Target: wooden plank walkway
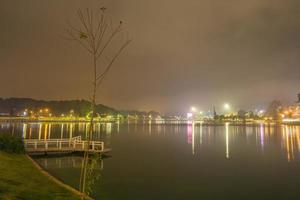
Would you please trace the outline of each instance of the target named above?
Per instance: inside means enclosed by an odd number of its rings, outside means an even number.
[[[44,140],[32,139],[24,139],[24,143],[25,149],[28,154],[43,153],[68,153],[79,152],[83,152],[87,151],[91,153],[97,153],[101,154],[109,152],[112,149],[105,149],[104,146],[104,142],[100,141],[90,141],[89,147],[88,145],[88,141],[84,140],[81,139],[81,136],[78,136],[70,139],[48,139]]]

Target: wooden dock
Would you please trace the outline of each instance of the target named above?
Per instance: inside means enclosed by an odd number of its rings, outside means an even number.
[[[79,136],[69,139],[48,139],[44,140],[32,139],[24,139],[24,143],[25,149],[28,154],[37,154],[58,153],[66,153],[83,152],[87,151],[91,153],[96,153],[103,154],[108,152],[112,149],[105,149],[104,144],[104,142],[100,141],[90,141],[88,146],[88,141],[84,140],[81,139],[81,136]]]

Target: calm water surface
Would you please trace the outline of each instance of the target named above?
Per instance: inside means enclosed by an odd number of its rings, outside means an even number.
[[[96,182],[93,191],[93,196],[97,199],[120,200],[172,200],[201,199],[207,200],[214,199],[236,199],[240,200],[247,199],[271,199],[300,199],[300,126],[271,126],[262,124],[245,126],[224,125],[220,126],[209,126],[198,124],[173,125],[157,124],[99,124],[95,126],[96,131],[94,137],[105,141],[107,146],[114,150],[110,153],[112,157],[101,160],[95,170],[102,175]],[[80,135],[84,136],[88,127],[86,123],[40,123],[6,124],[2,123],[0,127],[0,132],[18,135],[28,138],[68,138]],[[51,173],[74,187],[78,186],[81,163],[81,158],[77,156],[37,158],[35,159]]]

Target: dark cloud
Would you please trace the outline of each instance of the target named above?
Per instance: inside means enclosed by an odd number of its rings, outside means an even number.
[[[78,46],[62,39],[67,20],[74,20],[75,13],[78,8],[94,7],[105,4],[115,21],[123,20],[134,41],[125,53],[119,59],[100,90],[99,102],[120,108],[153,109],[165,112],[186,110],[192,104],[207,108],[220,104],[225,101],[231,102],[237,107],[251,108],[255,105],[261,106],[273,99],[277,98],[290,102],[299,91],[300,57],[300,2],[296,0],[229,0],[225,1],[213,0],[125,0],[108,0],[104,1],[88,0],[51,0],[46,1],[30,0],[25,1],[9,0],[2,0],[0,10],[0,70],[1,74],[0,85],[1,96],[25,96],[43,99],[59,99],[88,98],[91,74],[88,55]]]

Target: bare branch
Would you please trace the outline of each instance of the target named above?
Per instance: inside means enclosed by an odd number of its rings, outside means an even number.
[[[107,47],[111,43],[112,39],[116,36],[115,35],[120,31],[122,24],[121,22],[118,27],[115,29],[107,40],[107,41],[104,45],[102,49],[100,51],[96,56],[97,60],[99,59]]]
[[[101,33],[103,28],[104,14],[102,13],[100,17],[100,19],[98,19],[97,27],[95,33],[95,37],[97,38],[99,33],[100,35]]]
[[[115,61],[125,48],[129,45],[132,40],[127,40],[120,48],[119,50],[114,56],[111,60],[110,62],[105,69],[101,74],[98,74],[96,79],[97,81],[97,85],[101,84],[102,81],[107,73],[108,73],[112,66]]]
[[[93,23],[92,20],[93,22],[93,14],[92,10],[89,10],[88,8],[86,9],[87,21],[89,30],[90,34],[90,35],[92,38],[93,40],[94,38]]]
[[[121,46],[111,59],[110,58],[107,62],[104,54],[106,49],[112,44],[112,41],[115,37],[122,29],[122,21],[115,29],[112,27],[112,23],[111,19],[106,17],[105,11],[106,9],[105,7],[101,7],[99,12],[93,13],[93,11],[87,8],[86,11],[78,10],[77,12],[77,16],[80,24],[79,27],[75,27],[70,24],[68,26],[67,32],[69,36],[68,40],[76,41],[86,50],[91,54],[93,73],[92,87],[91,106],[92,113],[90,121],[90,125],[87,136],[88,140],[88,144],[85,150],[84,155],[84,160],[80,176],[80,182],[79,187],[82,194],[83,199],[87,192],[86,190],[87,166],[89,154],[88,149],[92,137],[93,131],[94,118],[96,113],[96,103],[97,89],[106,76],[105,76],[109,71],[116,60],[123,51],[129,44],[132,40],[126,40]],[[100,61],[103,61],[103,67],[105,66],[100,74],[97,73],[98,69],[98,65]],[[107,33],[111,27],[111,33]]]
[[[70,22],[67,22],[68,27],[75,32],[79,32],[77,33],[84,32],[79,28],[77,28],[73,26]]]
[[[99,51],[99,49],[101,45],[103,38],[107,30],[108,25],[106,24],[104,24],[103,27],[103,29],[101,33],[97,39],[96,50],[97,54]]]
[[[89,29],[86,22],[85,18],[81,10],[80,9],[77,11],[77,15],[81,23],[85,29],[86,32],[89,33]]]
[[[66,31],[70,37],[68,40],[72,40],[77,42],[85,49],[90,53],[92,54],[93,52],[92,53],[92,49],[89,48],[84,42],[74,35],[74,32],[70,31],[72,30],[67,29]]]

